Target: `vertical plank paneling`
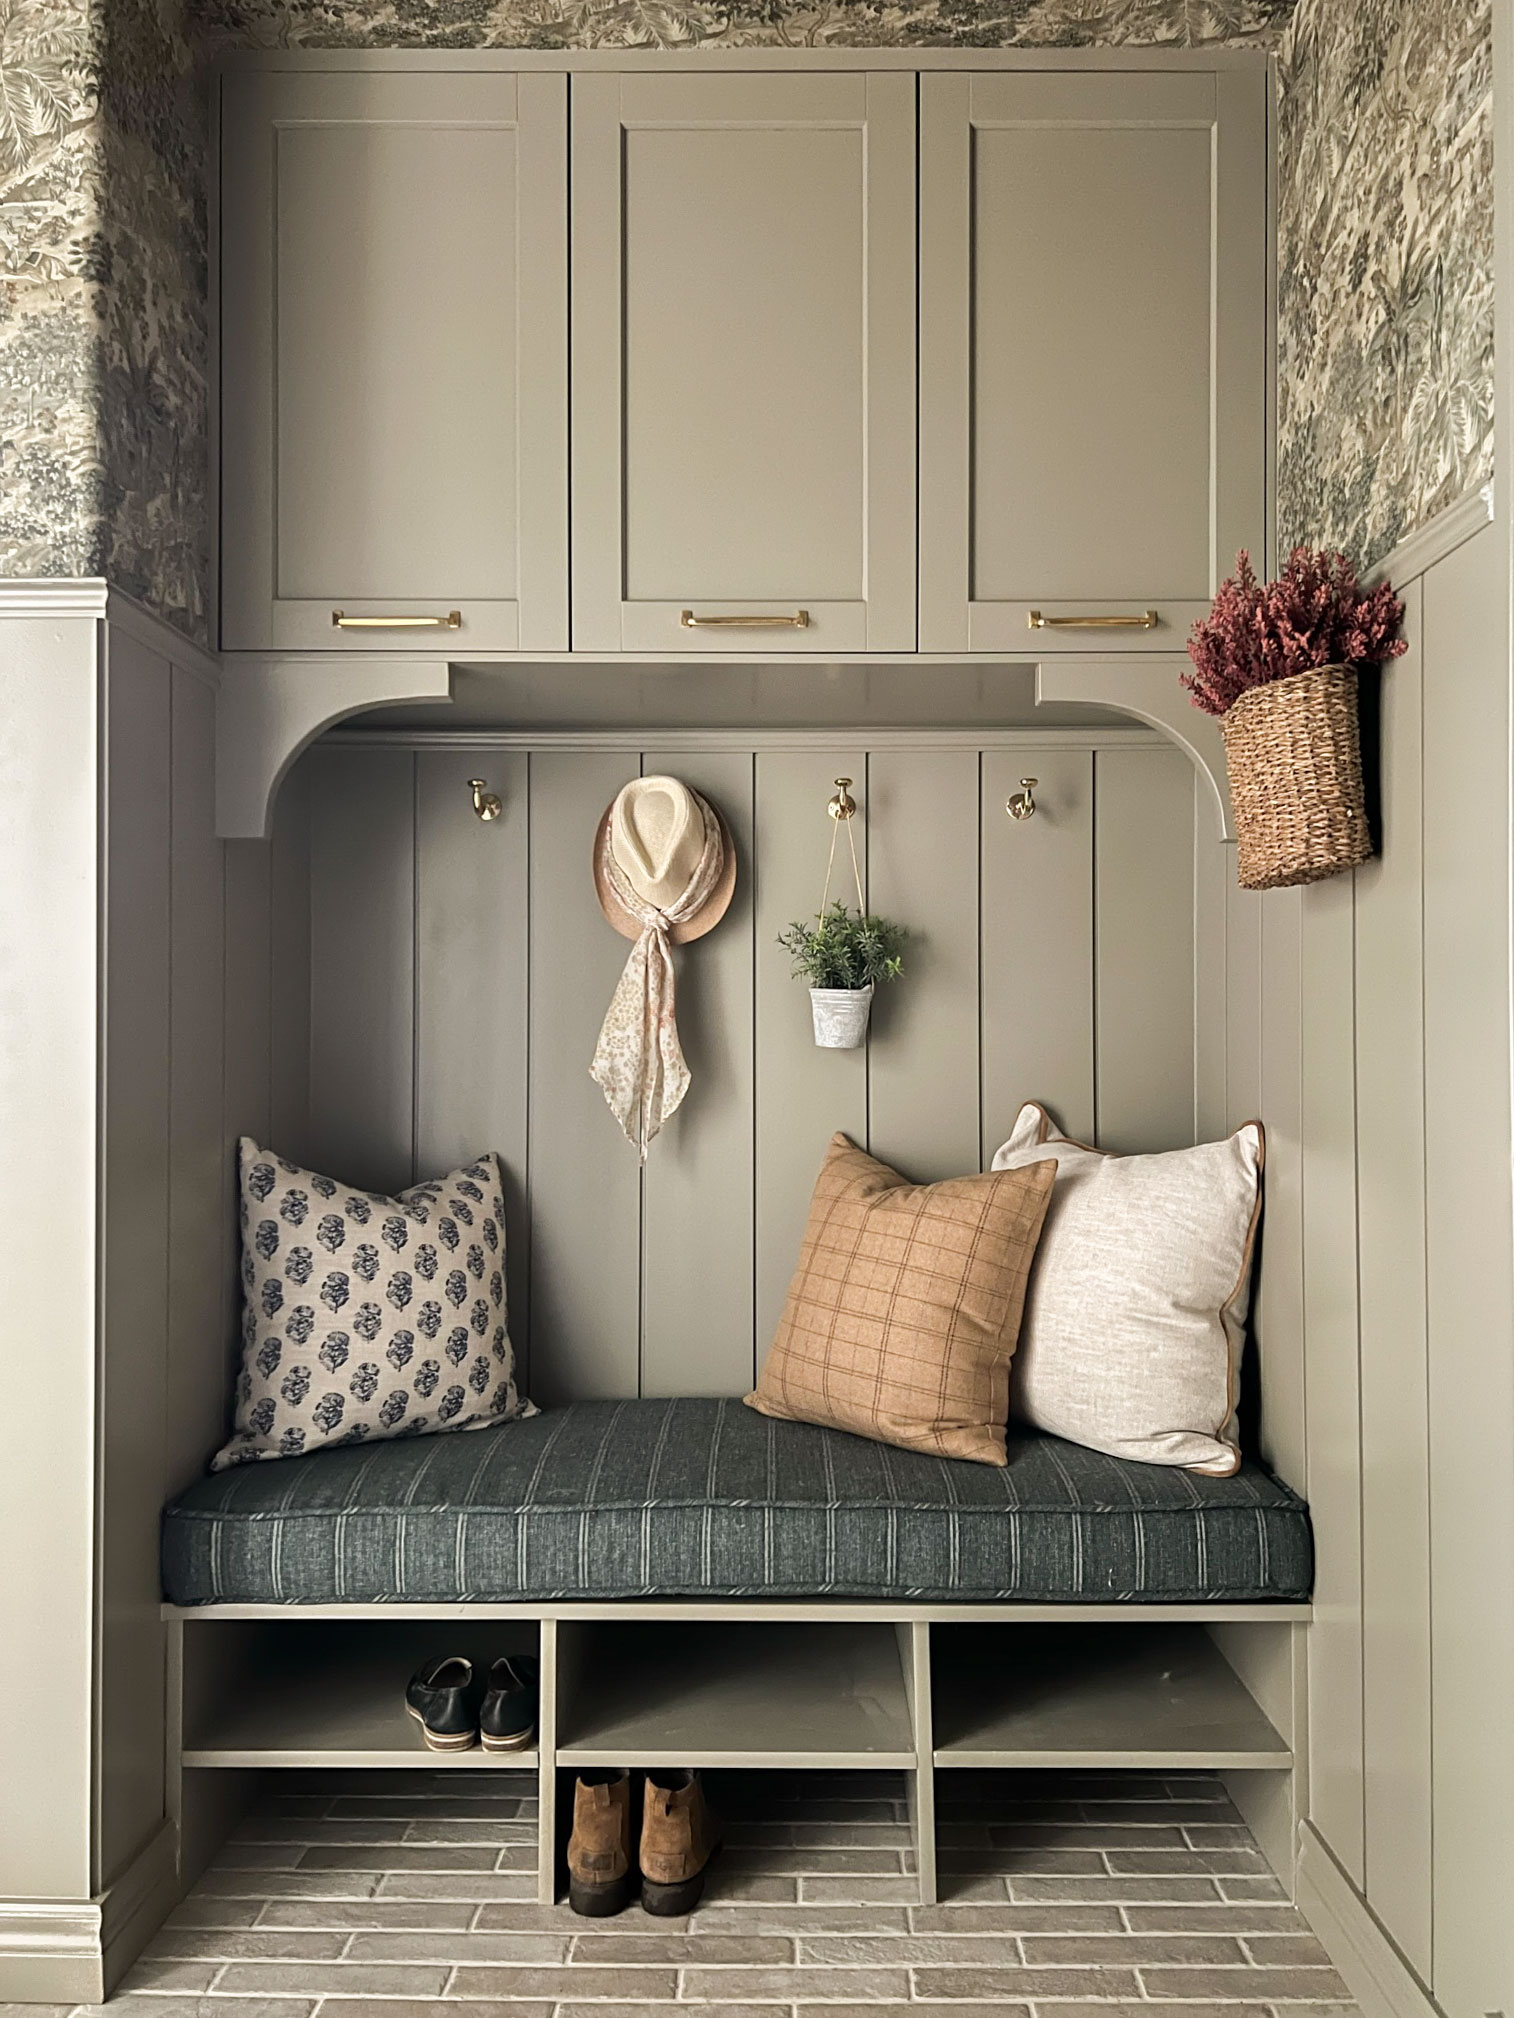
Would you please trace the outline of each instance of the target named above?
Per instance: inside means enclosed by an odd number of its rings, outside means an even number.
[[[1230,1131],[1262,1113],[1262,1021],[1263,899],[1260,893],[1243,890],[1232,875],[1226,889],[1227,984],[1226,989],[1226,1131]]]
[[[310,819],[311,761],[297,763],[278,792],[272,820],[270,871],[271,989],[271,1106],[270,1139],[279,1152],[297,1161],[309,1161],[311,1008],[311,830]]]
[[[1301,1069],[1301,893],[1296,890],[1270,892],[1262,899],[1261,1036],[1260,1088],[1256,1108],[1266,1126],[1265,1209],[1254,1321],[1259,1356],[1261,1453],[1267,1463],[1302,1493],[1306,1480]],[[1227,1119],[1232,1127],[1252,1117],[1236,1108]]]
[[[1164,747],[1099,750],[1095,758],[1097,1140],[1102,1147],[1122,1153],[1165,1150],[1190,1145],[1194,1139],[1194,833],[1190,764],[1182,752]]]
[[[1405,598],[1410,651],[1382,681],[1382,855],[1357,872],[1356,930],[1358,1215],[1360,1250],[1365,1862],[1368,1901],[1424,1979],[1431,1969],[1431,1749],[1428,1407],[1425,1265],[1424,965],[1422,940],[1421,701],[1418,585]]]
[[[778,934],[793,920],[813,917],[820,902],[832,826],[825,809],[838,774],[854,779],[853,795],[866,815],[865,755],[860,747],[824,751],[764,751],[757,756],[754,828],[755,890],[755,1137],[756,1339],[759,1364],[774,1333],[796,1262],[809,1202],[828,1139],[840,1129],[861,1145],[867,1141],[866,1051],[821,1050],[814,1045],[806,985],[791,977],[789,956],[777,945]]]
[[[334,747],[318,751],[311,761],[311,1162],[338,1180],[388,1193],[413,1182],[414,756],[408,751]]]
[[[197,1475],[220,1438],[227,1389],[225,1348],[221,1322],[224,1175],[228,1156],[223,1124],[223,957],[222,846],[215,835],[215,695],[208,685],[175,670],[172,694],[172,787],[169,1244],[166,1491],[177,1491]]]
[[[1095,1127],[1093,1013],[1093,756],[1086,750],[1049,750],[1029,744],[982,755],[981,893],[981,1006],[983,1159],[986,1163],[1008,1134],[1021,1104],[1034,1098],[1048,1107],[1072,1136],[1091,1141]],[[1011,819],[1005,804],[1026,776],[1036,776],[1037,812],[1026,822]]]
[[[106,870],[103,1127],[104,1197],[100,1425],[100,1754],[96,1890],[111,1883],[163,1816],[165,1637],[158,1613],[157,1514],[163,1492],[167,1393],[171,964],[172,668],[133,637],[113,630],[108,643],[105,848]]]
[[[630,947],[598,910],[591,870],[592,841],[600,818],[620,787],[640,770],[637,751],[547,752],[532,755],[530,857],[531,951],[529,1142],[533,1385],[543,1400],[635,1396],[639,1382],[641,1182],[637,1154],[618,1128],[589,1072],[597,1036]]]
[[[1508,1710],[1514,1695],[1514,1585],[1507,1572],[1514,1527],[1514,1367],[1510,1267],[1508,914],[1509,888],[1507,529],[1488,528],[1433,569],[1424,579],[1424,827],[1427,1263],[1431,1477],[1434,1838],[1434,1988],[1440,2008],[1460,2016],[1507,2008],[1514,1977],[1514,1838],[1514,1751]]]
[[[869,905],[910,929],[904,978],[877,991],[869,1050],[870,1148],[919,1183],[979,1169],[982,1155],[981,1089],[979,1061],[979,756],[970,750],[886,750],[873,753],[868,762]]]
[[[1212,800],[1205,782],[1196,771],[1193,778],[1195,967],[1195,1133],[1200,1142],[1216,1140],[1226,1132],[1226,1054],[1228,974],[1227,922],[1227,887],[1236,875],[1236,847],[1219,839],[1215,828]]]
[[[1364,1884],[1362,1619],[1361,1612],[1361,1471],[1357,1284],[1354,927],[1354,879],[1338,876],[1303,893],[1301,983],[1305,1241],[1304,1295],[1309,1421],[1308,1492],[1318,1551],[1310,1645],[1311,1815],[1356,1885]]]
[[[419,1176],[440,1175],[491,1149],[500,1155],[505,1180],[507,1273],[510,1325],[525,1382],[524,1354],[529,1336],[529,1242],[527,1220],[527,1117],[529,942],[528,887],[528,759],[524,752],[424,751],[416,759],[416,1162]],[[468,779],[480,774],[502,802],[498,819],[484,823],[474,810]]]
[[[223,1128],[226,1147],[222,1175],[223,1273],[222,1332],[229,1363],[237,1348],[241,1311],[237,1141],[244,1133],[267,1145],[271,1140],[270,894],[271,846],[267,842],[229,841],[223,848],[224,930],[223,988],[225,1047],[223,1082]]]
[[[740,1392],[754,1378],[753,1087],[753,758],[748,754],[671,754],[650,749],[643,757],[645,772],[674,774],[707,796],[727,821],[738,855],[738,878],[730,909],[712,933],[675,953],[679,1038],[691,1073],[691,1090],[652,1148],[644,1179],[641,1393],[654,1395]]]

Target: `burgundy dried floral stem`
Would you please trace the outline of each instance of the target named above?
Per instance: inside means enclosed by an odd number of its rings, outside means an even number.
[[[1363,592],[1354,567],[1344,554],[1294,547],[1283,573],[1271,583],[1259,584],[1245,549],[1238,556],[1235,574],[1216,592],[1209,616],[1193,626],[1187,649],[1195,671],[1181,676],[1196,705],[1212,715],[1223,715],[1245,691],[1298,673],[1333,664],[1377,664],[1403,653],[1406,644],[1397,635],[1404,608],[1388,583]]]

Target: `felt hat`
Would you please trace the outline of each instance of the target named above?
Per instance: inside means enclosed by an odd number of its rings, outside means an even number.
[[[702,937],[717,924],[729,906],[735,888],[737,864],[731,834],[722,816],[688,785],[670,776],[655,775],[631,779],[607,808],[596,833],[593,858],[596,893],[605,918],[628,940],[640,937],[644,923],[622,905],[602,868],[603,854],[612,854],[617,870],[641,900],[662,910],[676,904],[690,883],[705,848],[705,809],[713,811],[720,833],[722,863],[710,894],[695,915],[670,927],[669,938],[680,945]]]

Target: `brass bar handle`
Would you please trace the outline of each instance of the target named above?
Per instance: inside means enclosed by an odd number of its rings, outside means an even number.
[[[685,628],[721,627],[732,628],[808,628],[810,622],[809,611],[801,609],[790,615],[726,615],[698,616],[691,610],[685,609],[680,612],[680,626]]]
[[[412,630],[437,629],[454,631],[462,627],[461,612],[453,610],[443,615],[421,614],[367,615],[352,615],[336,608],[332,612],[333,627],[349,630]]]
[[[1088,629],[1128,629],[1151,630],[1159,625],[1159,613],[1152,609],[1136,614],[1069,616],[1044,616],[1040,610],[1032,609],[1028,612],[1028,628],[1035,630],[1051,628]]]

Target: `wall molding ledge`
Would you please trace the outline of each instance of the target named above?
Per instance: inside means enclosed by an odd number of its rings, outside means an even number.
[[[1493,486],[1490,482],[1464,495],[1409,534],[1362,576],[1366,585],[1374,586],[1386,579],[1400,587],[1428,571],[1491,522],[1494,516]]]
[[[0,1899],[0,2002],[68,2004],[103,2002],[176,1901],[180,1893],[176,1826],[165,1822],[115,1883],[94,1898],[77,1900]]]
[[[1301,1827],[1296,1902],[1350,1988],[1366,2018],[1443,2018],[1440,2010],[1313,1827],[1307,1820]]]

